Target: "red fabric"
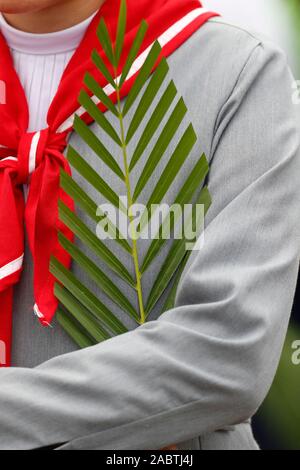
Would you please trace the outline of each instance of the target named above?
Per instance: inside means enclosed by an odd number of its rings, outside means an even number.
[[[11,286],[4,291],[0,292],[1,318],[0,326],[1,326],[0,352],[0,367],[5,367],[9,366],[10,362],[10,358],[11,352],[10,347],[12,331],[12,317],[11,313],[12,309],[13,293],[13,287]]]
[[[59,188],[60,168],[70,173],[69,165],[63,154],[69,133],[72,129],[72,117],[79,107],[77,99],[82,86],[84,74],[89,70],[104,88],[107,84],[90,60],[92,50],[96,48],[107,65],[107,60],[98,40],[96,33],[101,16],[105,19],[112,37],[116,36],[117,22],[120,0],[107,0],[92,22],[81,44],[68,65],[63,76],[57,93],[49,110],[47,121],[49,127],[38,133],[27,133],[29,114],[25,94],[15,71],[10,53],[3,36],[0,33],[0,79],[6,86],[6,103],[0,105],[0,345],[6,345],[6,367],[10,360],[12,303],[12,287],[19,279],[22,267],[22,257],[24,250],[24,225],[27,232],[34,263],[34,290],[36,305],[36,311],[43,326],[50,323],[57,308],[57,301],[53,294],[54,279],[49,272],[50,255],[54,255],[67,267],[70,263],[70,258],[58,243],[57,234],[58,227],[70,240],[73,236],[58,220],[57,202],[60,197],[73,211],[73,202]],[[128,10],[127,28],[123,53],[118,72],[121,73],[123,65],[142,19],[147,21],[149,28],[140,54],[166,31],[190,13],[196,12],[169,41],[163,47],[164,56],[169,55],[215,13],[202,12],[199,0],[127,0]],[[135,77],[133,75],[124,85],[123,96],[128,93]],[[25,205],[22,186],[29,183],[29,195]],[[90,122],[89,116],[80,114],[86,122]],[[0,368],[2,361],[0,348]]]

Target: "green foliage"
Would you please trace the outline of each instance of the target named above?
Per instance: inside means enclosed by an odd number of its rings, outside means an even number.
[[[287,336],[285,345],[276,377],[271,390],[259,414],[269,434],[275,436],[278,441],[282,443],[282,449],[295,450],[300,450],[300,408],[299,404],[300,396],[300,366],[294,365],[292,361],[292,355],[295,351],[291,348],[293,343],[300,340],[300,329],[295,325],[291,325]]]
[[[290,22],[291,26],[290,31],[294,46],[296,50],[296,55],[295,53],[296,61],[296,65],[297,69],[294,73],[299,74],[300,72],[300,0],[281,0],[282,7],[290,12],[290,16],[291,20]],[[298,56],[298,61],[297,59]]]
[[[118,120],[118,129],[111,125],[105,114],[101,112],[86,90],[80,93],[79,102],[105,134],[109,136],[120,149],[122,155],[121,162],[116,161],[111,152],[80,118],[76,117],[74,125],[75,132],[93,152],[94,158],[98,159],[120,179],[127,195],[128,207],[121,206],[129,224],[134,221],[130,209],[148,185],[164,154],[174,141],[175,135],[179,136],[179,141],[160,177],[154,186],[139,224],[138,231],[148,226],[151,220],[147,216],[152,205],[161,203],[181,171],[182,167],[197,143],[197,138],[192,125],[182,126],[187,113],[187,109],[182,98],[178,97],[174,109],[159,135],[155,137],[158,128],[177,96],[177,92],[174,82],[168,79],[169,66],[162,56],[159,42],[154,43],[140,70],[126,99],[121,101],[122,88],[142,45],[147,29],[145,21],[141,24],[125,62],[121,75],[118,79],[118,66],[122,57],[126,24],[126,1],[122,0],[118,25],[116,42],[112,41],[104,19],[99,25],[98,38],[110,64],[108,68],[96,50],[92,55],[92,59],[98,70],[113,87],[116,93],[116,103],[110,99],[91,74],[86,74],[84,82],[87,87]],[[186,247],[187,240],[183,238],[174,240],[145,302],[143,291],[143,277],[154,260],[158,258],[166,241],[162,236],[168,219],[172,232],[176,229],[177,218],[173,213],[162,221],[157,236],[152,242],[142,263],[139,259],[139,238],[133,237],[130,243],[122,237],[110,219],[107,230],[112,235],[116,230],[118,237],[112,242],[131,258],[134,277],[123,264],[113,250],[97,237],[86,224],[60,200],[59,205],[59,218],[109,271],[126,284],[128,289],[135,293],[137,309],[111,278],[75,244],[59,232],[59,241],[75,263],[97,286],[102,294],[116,305],[138,325],[145,323],[156,305],[169,287],[169,292],[162,313],[174,306],[177,287],[190,254]],[[105,340],[112,336],[126,332],[126,327],[101,301],[54,257],[49,268],[58,281],[54,291],[61,305],[57,317],[59,323],[80,347],[87,347]],[[212,203],[207,187],[200,190],[209,168],[205,155],[200,155],[173,202],[181,207],[190,203],[194,210],[196,204],[203,204],[206,212]],[[88,162],[70,145],[67,156],[68,161],[81,177],[83,182],[87,182],[112,205],[118,209],[120,203],[118,191],[105,180],[105,172],[100,176]],[[77,205],[96,224],[105,214],[97,212],[96,204],[79,184],[63,171],[61,177],[61,188],[73,198]],[[138,181],[134,186],[132,172],[152,141],[154,145],[143,167]],[[130,157],[128,148],[129,144],[143,124],[143,128],[139,142]],[[197,221],[196,211],[191,209],[187,223],[192,229]],[[165,84],[166,86],[153,112],[149,114],[149,108]],[[128,119],[128,111],[135,105],[134,117]]]

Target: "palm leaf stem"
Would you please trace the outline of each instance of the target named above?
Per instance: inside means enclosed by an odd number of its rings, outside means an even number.
[[[121,137],[122,149],[124,164],[125,181],[127,192],[128,213],[128,217],[130,222],[130,225],[133,229],[133,224],[134,218],[131,213],[131,208],[133,204],[133,198],[131,185],[130,181],[130,177],[129,162],[127,148],[126,137],[123,114],[122,111],[120,87],[118,82],[116,88],[117,102],[117,106]],[[142,326],[146,321],[146,314],[144,306],[143,292],[142,287],[142,275],[140,270],[138,250],[137,241],[132,229],[132,251],[132,255],[134,266],[136,281],[136,289],[138,298],[140,318],[139,322]],[[115,68],[115,74],[117,77],[117,71]]]

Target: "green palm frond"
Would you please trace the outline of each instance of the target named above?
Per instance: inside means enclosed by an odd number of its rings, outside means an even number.
[[[83,186],[65,172],[61,172],[61,186],[91,222],[96,223],[106,219],[106,230],[111,239],[108,247],[77,214],[72,212],[63,202],[59,202],[59,218],[93,255],[93,260],[60,232],[59,239],[61,245],[81,271],[93,282],[103,299],[92,292],[55,258],[51,260],[50,270],[57,280],[55,294],[61,305],[57,317],[59,323],[80,347],[87,347],[127,331],[126,327],[102,301],[108,300],[138,325],[145,323],[160,300],[166,295],[164,306],[161,313],[173,307],[179,282],[191,252],[187,248],[187,242],[191,242],[184,235],[180,238],[174,237],[153,285],[148,288],[148,295],[145,299],[144,276],[154,261],[159,258],[166,243],[165,233],[168,228],[174,235],[180,216],[171,211],[161,222],[143,260],[139,259],[139,234],[150,225],[153,214],[152,206],[161,204],[178,179],[184,165],[197,143],[197,137],[192,124],[184,124],[187,114],[187,107],[178,93],[174,82],[168,78],[169,70],[167,60],[163,58],[160,44],[156,41],[151,47],[126,99],[122,100],[122,88],[140,51],[147,29],[145,21],[141,24],[128,55],[120,77],[117,71],[123,51],[127,14],[126,1],[122,0],[118,25],[116,42],[112,42],[106,23],[102,19],[97,34],[110,66],[106,65],[96,50],[92,54],[92,60],[100,72],[113,87],[116,97],[116,103],[109,97],[90,73],[85,74],[84,83],[90,93],[80,92],[79,102],[112,143],[112,148],[119,148],[121,153],[120,162],[78,115],[74,123],[74,130],[91,151],[96,165],[97,160],[116,176],[124,188],[128,202],[120,205],[119,190],[105,179],[105,172],[98,173],[75,148],[70,145],[66,156],[72,168],[80,175]],[[195,208],[201,203],[206,213],[212,203],[207,187],[202,187],[209,170],[206,156],[199,154],[199,158],[179,189],[173,204],[182,208],[189,203],[190,210],[187,223],[190,229],[199,225],[199,215]],[[122,211],[131,227],[135,221],[130,208],[139,201],[141,194],[152,184],[151,191],[138,224],[132,231],[130,243],[123,237],[115,222],[104,214],[83,187],[87,183],[109,204]],[[154,186],[153,177],[167,151],[171,153],[169,160]],[[96,100],[100,101],[114,117],[118,125],[113,125],[97,106]],[[122,263],[118,254],[121,250],[131,262],[131,270]],[[134,293],[136,301],[134,305],[120,287],[125,284],[130,294]],[[137,182],[133,175],[139,163],[140,173]],[[129,149],[135,137],[138,142],[134,149]],[[165,118],[165,123],[157,136],[158,130]],[[192,245],[196,243],[200,232],[192,241]],[[129,117],[129,111],[134,108],[133,117]],[[152,142],[152,150],[147,152]],[[170,111],[174,102],[174,110]]]

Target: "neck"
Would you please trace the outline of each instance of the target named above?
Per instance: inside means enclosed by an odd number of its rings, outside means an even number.
[[[106,0],[63,0],[50,7],[45,8],[29,13],[3,14],[7,22],[13,27],[22,31],[31,33],[40,34],[51,33],[67,29],[85,20],[100,8]]]

